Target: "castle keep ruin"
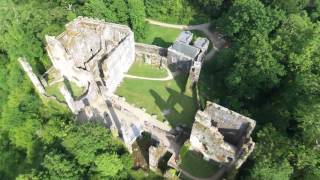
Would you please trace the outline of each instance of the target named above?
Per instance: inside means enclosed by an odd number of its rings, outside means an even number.
[[[234,164],[238,169],[253,150],[254,144],[250,136],[255,126],[255,121],[230,110],[212,102],[208,102],[205,110],[197,112],[190,137],[191,147],[194,150],[202,153],[205,159],[211,159],[218,163],[225,164]]]
[[[127,72],[134,60],[135,46],[133,32],[126,26],[98,21],[85,18],[79,18],[71,22],[66,25],[66,31],[57,37],[46,36],[48,54],[53,65],[64,77],[74,82],[80,86],[88,86],[88,82],[95,84],[100,88],[104,88],[103,93],[113,93],[123,78],[124,73]]]
[[[66,25],[66,30],[58,36],[46,36],[48,54],[54,68],[57,72],[57,79],[65,79],[85,89],[84,93],[79,97],[75,98],[64,84],[59,91],[63,96],[67,105],[80,121],[100,121],[115,134],[121,138],[129,151],[133,152],[133,145],[143,132],[149,133],[156,144],[149,147],[149,168],[156,170],[160,160],[168,151],[172,155],[167,163],[170,166],[179,170],[179,152],[185,140],[181,141],[179,137],[186,132],[180,128],[174,128],[165,123],[158,121],[156,116],[150,115],[143,110],[128,103],[125,99],[114,94],[136,57],[143,58],[146,63],[171,67],[171,70],[188,73],[193,83],[197,83],[205,55],[209,46],[209,41],[205,38],[198,38],[191,44],[193,34],[188,31],[183,31],[171,47],[167,49],[156,46],[135,43],[133,33],[129,27],[84,17],[79,17]],[[250,135],[255,126],[255,121],[213,103],[208,102],[206,110],[197,112],[190,136],[190,149],[201,153],[205,159],[215,161],[223,166],[239,168],[253,150],[254,144],[251,139]],[[22,58],[18,60],[40,94],[45,96],[45,90],[48,83],[38,78],[33,72],[29,64]]]

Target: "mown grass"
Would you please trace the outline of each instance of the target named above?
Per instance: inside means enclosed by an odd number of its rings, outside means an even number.
[[[178,75],[174,80],[166,81],[154,81],[134,79],[130,79],[126,78],[119,88],[117,90],[116,94],[125,97],[128,102],[137,106],[145,108],[148,113],[157,115],[158,120],[162,121],[166,120],[173,126],[180,124],[185,124],[189,127],[191,127],[193,122],[196,111],[196,101],[192,94],[192,90],[188,87],[186,87],[187,81],[185,75]]]
[[[139,42],[143,43],[155,45],[167,48],[168,47],[173,43],[179,34],[180,34],[181,30],[177,29],[171,28],[162,27],[157,25],[147,24],[146,32],[145,34],[145,38]]]
[[[165,68],[160,68],[159,66],[147,64],[143,62],[139,61],[136,61],[131,67],[128,72],[127,74],[137,76],[152,78],[163,78],[167,76],[168,74]]]

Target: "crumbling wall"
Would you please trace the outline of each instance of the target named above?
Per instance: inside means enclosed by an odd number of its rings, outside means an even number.
[[[216,127],[206,124],[206,114],[200,111],[196,115],[196,119],[193,125],[192,131],[190,137],[191,149],[202,153],[205,159],[210,160],[208,159],[212,159],[217,162],[220,163],[226,164],[231,162],[235,159],[237,148],[232,145],[224,141],[224,137],[223,136],[218,130]]]
[[[103,69],[105,77],[104,78],[107,89],[107,93],[113,93],[122,81],[124,77],[124,75],[129,69],[134,61],[135,57],[135,52],[134,39],[133,34],[131,34],[128,36],[120,43],[118,45],[109,55],[107,59],[104,60],[104,66],[103,64],[104,69]]]
[[[39,93],[43,95],[44,93],[45,95],[45,90],[43,85],[36,75],[33,73],[32,68],[26,60],[25,58],[21,58],[21,56],[18,60],[21,65],[23,69],[26,73],[29,78],[35,87],[35,88]]]
[[[157,147],[153,146],[150,146],[149,151],[149,168],[154,171],[156,171],[158,168],[159,161],[165,154],[167,152],[166,147],[162,146]]]
[[[141,61],[142,61],[145,63],[160,66],[162,67],[167,66],[167,57],[166,59],[167,54],[167,50],[168,49],[153,45],[149,45],[140,43],[136,43],[135,46],[135,50],[136,50],[135,54],[136,56],[136,60]]]
[[[254,146],[254,143],[250,137],[251,133],[255,126],[255,121],[249,118],[239,114],[221,106],[211,102],[208,102],[205,110],[203,111],[199,110],[196,115],[191,134],[190,139],[191,144],[191,148],[197,151],[202,153],[206,159],[211,159],[219,163],[225,164],[230,167],[233,166],[238,169],[241,165],[247,158],[253,150]]]
[[[191,64],[193,59],[183,54],[169,48],[168,51],[168,57],[167,55],[168,61],[168,65],[170,68],[170,69],[174,71],[181,70],[186,73],[188,73],[190,69]]]

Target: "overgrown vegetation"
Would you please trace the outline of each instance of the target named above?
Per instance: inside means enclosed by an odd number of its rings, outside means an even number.
[[[24,1],[2,0],[0,7],[0,89],[0,179],[111,179],[115,178],[122,179],[127,179],[131,177],[132,160],[128,153],[119,140],[113,137],[103,126],[92,124],[76,124],[73,119],[73,115],[63,106],[45,99],[41,100],[33,88],[32,84],[23,72],[17,62],[17,57],[25,56],[37,74],[42,74],[51,66],[45,51],[44,34],[57,35],[63,31],[64,24],[79,15],[105,19],[109,21],[130,25],[136,33],[136,39],[141,38],[144,31],[144,14],[143,4],[133,0],[129,2],[123,0],[111,1],[98,0],[84,1],[61,0],[53,1],[28,0]],[[80,92],[70,84],[76,97]]]
[[[257,121],[257,126],[254,139],[257,143],[254,153],[240,171],[237,178],[246,179],[319,179],[320,165],[319,139],[320,131],[319,115],[320,107],[319,100],[320,68],[320,58],[319,54],[320,40],[320,33],[319,18],[315,18],[320,6],[319,1],[298,0],[294,1],[233,0],[226,11],[214,22],[216,29],[224,34],[229,41],[230,47],[219,52],[214,59],[206,64],[201,77],[200,90],[204,98],[214,100],[220,104],[248,115]]]
[[[94,179],[131,178],[131,160],[122,145],[103,128],[92,124],[78,125],[74,123],[72,115],[63,107],[52,102],[39,99],[30,82],[21,70],[16,60],[21,56],[25,56],[38,75],[43,73],[51,66],[45,51],[44,34],[57,35],[62,32],[64,24],[79,15],[87,16],[130,25],[134,32],[136,39],[143,41],[147,31],[144,19],[146,16],[160,20],[177,23],[200,23],[214,18],[213,26],[225,35],[229,43],[229,48],[221,50],[214,58],[205,65],[201,75],[200,88],[203,100],[211,100],[247,115],[258,121],[254,139],[257,143],[254,153],[234,178],[243,179],[320,179],[320,157],[319,147],[320,125],[319,121],[320,107],[319,101],[320,67],[319,51],[320,41],[320,0],[194,0],[187,0],[67,0],[43,1],[37,0],[1,0],[0,5],[0,164],[0,179],[32,179]],[[169,42],[164,38],[177,35],[165,30],[163,41]],[[144,173],[134,173],[134,178],[140,178]],[[191,105],[189,100],[177,106]],[[157,88],[156,84],[148,89]],[[190,109],[185,114],[196,110]],[[182,94],[177,90],[177,96]],[[193,118],[190,114],[187,118]],[[190,122],[187,119],[181,121]]]

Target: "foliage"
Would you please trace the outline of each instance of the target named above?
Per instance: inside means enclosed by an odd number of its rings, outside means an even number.
[[[92,11],[94,2],[76,3],[69,7],[75,1],[46,1],[30,0],[21,2],[17,1],[5,0],[1,2],[0,19],[2,24],[0,28],[1,35],[0,40],[0,162],[0,179],[81,179],[99,176],[103,173],[94,171],[96,158],[109,154],[114,154],[114,160],[123,167],[121,170],[122,178],[127,180],[132,165],[130,157],[120,142],[112,137],[110,133],[103,126],[90,124],[80,125],[75,123],[73,117],[60,105],[39,97],[36,93],[31,83],[19,66],[17,58],[22,56],[26,57],[37,74],[41,74],[51,65],[45,52],[44,34],[59,35],[67,21],[81,14],[97,13],[97,19],[101,12]],[[111,8],[107,17],[114,18],[114,22],[128,23],[129,19],[126,1],[108,1]],[[112,168],[113,164],[101,160],[100,162]],[[101,11],[108,9],[104,1],[104,7]]]
[[[282,11],[276,10],[269,8],[265,8],[263,4],[258,0],[235,0],[234,4],[230,7],[228,11],[219,18],[216,22],[218,30],[224,33],[229,36],[233,36],[234,35],[240,38],[243,36],[249,37],[255,33],[259,33],[263,35],[267,35],[270,32],[279,24],[279,20],[283,19]]]
[[[238,95],[239,97],[243,97],[249,99],[254,98],[257,93],[265,92],[275,87],[279,86],[280,80],[285,74],[284,67],[282,64],[279,64],[272,54],[272,46],[264,36],[259,34],[254,34],[248,41],[244,43],[239,45],[239,49],[236,49],[235,60],[233,66],[230,73],[226,78],[226,82],[233,93]]]
[[[43,163],[43,168],[44,166],[46,173],[42,176],[44,176],[49,179],[54,179],[59,177],[59,179],[79,179],[79,173],[75,163],[68,160],[63,154],[51,152],[46,155],[45,156]]]
[[[144,0],[145,5],[146,9],[146,15],[149,17],[162,21],[179,24],[177,23],[190,24],[199,24],[199,23],[208,21],[209,17],[208,15],[203,12],[201,8],[206,7],[211,7],[209,6],[205,6],[199,7],[199,3],[196,1],[197,2],[186,0]],[[204,0],[204,2],[206,2],[214,4],[219,4],[220,0],[210,0],[208,1]],[[203,0],[198,0],[201,1]]]
[[[129,15],[130,19],[130,23],[135,35],[136,39],[139,40],[139,39],[144,38],[145,34],[146,26],[145,18],[146,18],[145,8],[144,4],[142,0],[128,0]]]
[[[0,10],[0,179],[83,179],[142,178],[141,172],[132,172],[131,168],[132,162],[124,147],[101,126],[89,124],[81,125],[74,123],[74,118],[63,107],[39,98],[28,79],[21,70],[16,60],[20,56],[26,57],[37,74],[41,74],[52,65],[45,53],[44,34],[57,35],[62,32],[64,25],[77,16],[81,15],[129,25],[135,33],[137,40],[166,47],[174,41],[179,31],[145,24],[145,16],[164,21],[187,24],[192,23],[198,24],[212,17],[218,17],[214,21],[215,29],[223,33],[229,44],[229,48],[221,50],[215,56],[213,61],[206,62],[201,74],[199,89],[202,95],[202,102],[208,99],[256,119],[258,124],[254,139],[256,147],[253,155],[243,167],[237,178],[250,179],[320,179],[319,122],[320,56],[319,52],[320,32],[319,20],[320,14],[320,0],[235,0],[231,1],[213,0],[127,0],[59,0],[51,1],[29,0],[20,1],[14,0],[2,0]],[[125,86],[141,84],[137,89],[123,92],[140,105],[159,103],[161,108],[154,111],[159,117],[163,117],[162,112],[169,108],[175,111],[166,117],[177,121],[169,121],[174,124],[184,122],[190,126],[195,110],[191,93],[178,81],[172,82],[147,84],[140,81],[124,82]],[[142,94],[154,96],[141,98]],[[148,178],[157,178],[152,173]],[[147,106],[152,110],[153,106]]]
[[[257,121],[257,132],[255,137],[256,147],[253,155],[238,175],[238,178],[247,179],[315,179],[320,176],[317,172],[319,168],[319,131],[319,122],[318,118],[319,104],[319,46],[320,38],[319,23],[312,14],[317,10],[317,1],[313,4],[306,1],[235,0],[221,16],[215,20],[216,30],[223,32],[230,45],[228,49],[221,50],[214,58],[213,62],[208,62],[201,73],[200,89],[204,95],[202,100],[213,99],[219,103],[249,116]]]

